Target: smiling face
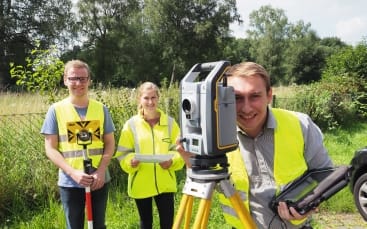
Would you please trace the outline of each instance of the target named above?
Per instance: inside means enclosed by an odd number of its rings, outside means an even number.
[[[234,89],[236,99],[236,103],[237,123],[241,129],[247,133],[250,137],[256,137],[262,130],[267,118],[267,108],[269,103],[270,105],[272,98],[272,91],[267,82],[263,76],[259,74],[252,74],[248,75],[240,74],[233,73],[232,76],[228,77],[228,85],[233,87]]]
[[[149,119],[155,118],[159,117],[159,114],[157,110],[158,109],[159,97],[159,91],[158,87],[154,84],[150,82],[144,82],[138,89],[138,108],[141,114],[143,114],[144,118]]]
[[[158,105],[158,99],[159,99],[158,95],[155,90],[151,89],[146,89],[142,94],[140,98],[140,104],[143,110],[144,110],[144,114],[152,113],[156,112]]]
[[[86,97],[88,94],[88,89],[90,82],[89,74],[87,69],[83,67],[69,67],[65,73],[64,78],[64,82],[65,86],[67,86],[69,90],[69,94],[74,97],[80,98],[81,97]]]

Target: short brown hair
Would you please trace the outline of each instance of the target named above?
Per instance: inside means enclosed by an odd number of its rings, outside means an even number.
[[[68,76],[67,75],[67,72],[72,68],[83,68],[87,69],[88,75],[88,77],[91,77],[91,74],[90,69],[87,63],[84,62],[80,60],[72,60],[70,61],[69,61],[65,64],[64,69],[64,77]]]
[[[230,67],[228,71],[226,72],[228,76],[228,77],[233,76],[238,76],[245,77],[249,76],[258,75],[264,80],[267,92],[268,91],[269,91],[271,87],[270,77],[268,73],[263,66],[253,62],[241,62],[243,63],[236,64]]]

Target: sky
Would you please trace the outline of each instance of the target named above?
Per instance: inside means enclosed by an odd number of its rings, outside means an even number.
[[[298,21],[303,20],[305,24],[310,22],[311,26],[311,29],[315,30],[320,38],[331,37],[337,37],[348,44],[355,45],[363,39],[367,37],[367,0],[282,0],[237,0],[237,8],[243,21],[242,25],[235,24],[231,26],[234,36],[242,38],[246,38],[246,30],[250,28],[248,27],[249,19],[249,14],[264,5],[269,5],[277,9],[283,9],[287,18],[290,23],[294,24]]]

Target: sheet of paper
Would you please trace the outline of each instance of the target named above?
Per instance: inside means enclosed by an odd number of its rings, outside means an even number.
[[[139,154],[135,154],[135,159],[136,159],[142,162],[151,163],[157,163],[169,160],[170,159],[175,155],[173,154],[159,154],[151,155]]]

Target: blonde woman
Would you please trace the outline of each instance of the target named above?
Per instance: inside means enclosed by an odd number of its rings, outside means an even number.
[[[174,119],[166,114],[158,108],[159,96],[159,88],[153,82],[145,82],[138,88],[137,93],[138,113],[125,123],[120,135],[118,146],[116,154],[120,163],[122,169],[129,174],[128,181],[128,195],[135,199],[140,218],[140,228],[148,229],[152,227],[153,223],[152,200],[154,199],[158,210],[160,222],[160,228],[165,229],[171,229],[173,224],[174,212],[174,194],[177,190],[175,171],[179,170],[183,168],[184,162],[176,150],[176,141],[181,133],[178,125]],[[156,161],[140,159],[148,155],[163,156],[172,155],[172,157]]]

